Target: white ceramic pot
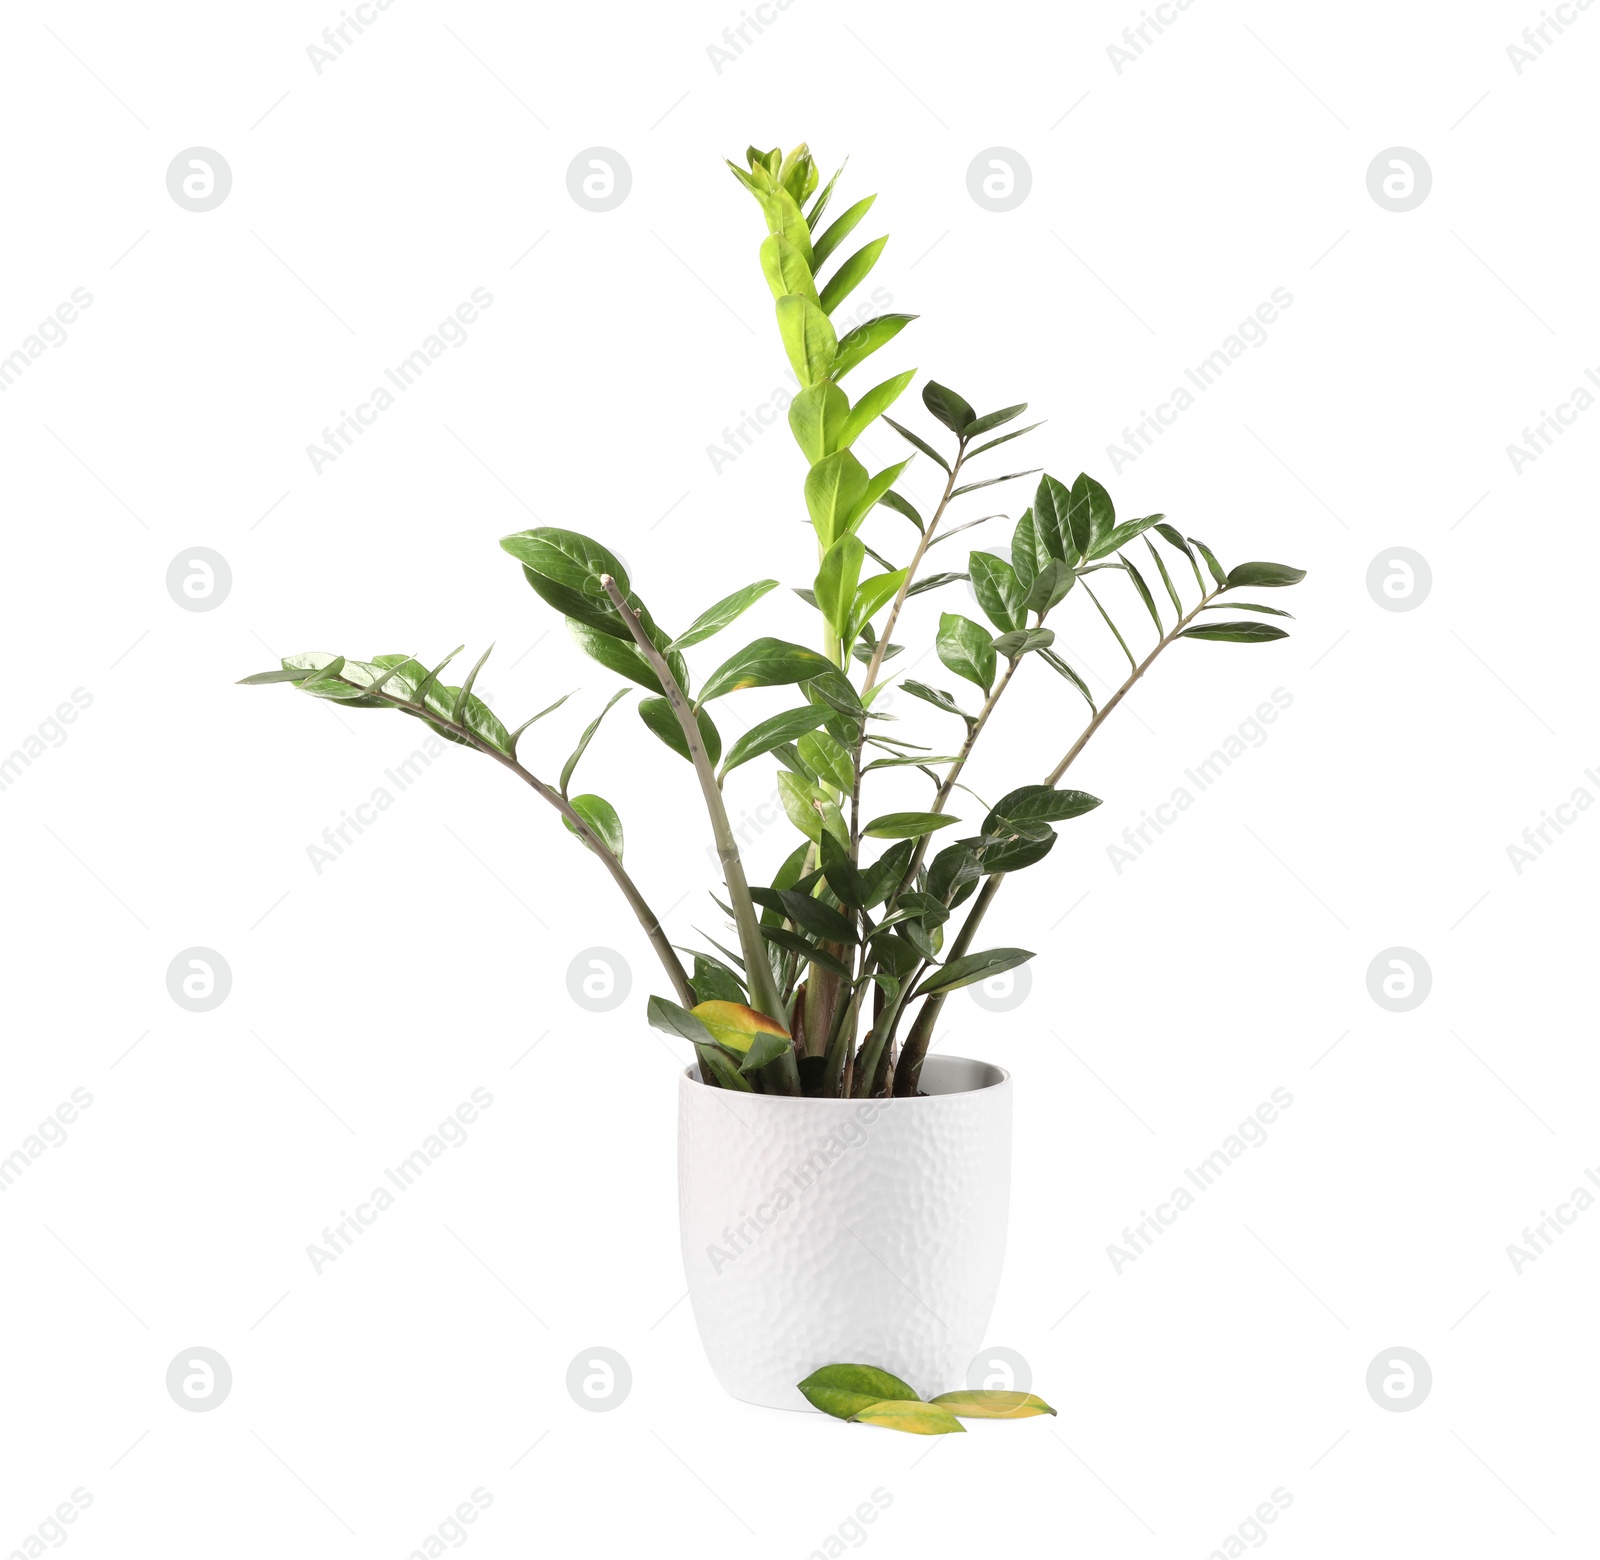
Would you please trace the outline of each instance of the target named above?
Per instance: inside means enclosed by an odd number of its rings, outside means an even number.
[[[721,1384],[735,1398],[764,1406],[808,1410],[795,1384],[826,1363],[863,1363],[890,1370],[926,1396],[963,1387],[968,1364],[983,1346],[1002,1271],[1009,1204],[1012,1085],[1004,1069],[963,1058],[933,1055],[923,1064],[921,1096],[877,1101],[809,1099],[738,1093],[703,1085],[689,1068],[680,1083],[679,1174],[682,1244],[689,1292],[706,1352]]]

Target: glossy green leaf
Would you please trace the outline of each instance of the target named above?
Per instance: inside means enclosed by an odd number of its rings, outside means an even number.
[[[1051,650],[1040,651],[1040,658],[1060,675],[1070,682],[1082,694],[1093,713],[1098,713],[1097,705],[1085,681],[1065,660]]]
[[[803,777],[784,769],[777,774],[776,780],[780,801],[790,821],[801,833],[814,842],[819,841],[823,828],[821,805],[824,799],[815,785]]]
[[[1009,792],[996,803],[986,818],[983,827],[985,834],[1000,832],[1007,821],[1053,823],[1068,820],[1082,815],[1101,805],[1100,799],[1080,790],[1055,788],[1042,785],[1028,785]]]
[[[1211,641],[1246,643],[1262,643],[1287,637],[1286,631],[1273,625],[1252,621],[1242,620],[1235,622],[1195,625],[1183,630],[1180,636]]]
[[[805,479],[804,492],[808,512],[821,546],[825,549],[833,545],[845,532],[849,520],[867,491],[869,480],[866,470],[851,450],[841,449],[813,464]]]
[[[819,223],[829,204],[833,192],[844,169],[845,164],[841,164],[819,194],[811,209],[807,214],[807,221],[811,231],[815,234]]]
[[[949,713],[959,716],[970,724],[976,719],[959,706],[949,692],[935,688],[915,680],[905,678],[900,685],[908,694]]]
[[[680,722],[669,701],[663,697],[643,699],[637,707],[641,718],[654,734],[681,757],[692,762],[692,756]],[[697,713],[696,722],[709,762],[714,766],[721,760],[722,739],[708,712],[703,709]]]
[[[846,845],[824,831],[820,843],[820,856],[822,869],[829,889],[847,908],[858,909],[865,906],[869,892],[867,882],[850,858]]]
[[[1227,577],[1216,557],[1206,545],[1194,537],[1187,538],[1203,557],[1218,589],[1227,588]]]
[[[1021,949],[1001,948],[958,958],[932,972],[915,991],[913,999],[934,991],[950,991],[981,981],[1015,967],[1034,957],[1033,953]]]
[[[722,770],[725,775],[752,759],[817,728],[828,717],[829,709],[813,704],[782,712],[762,721],[740,736],[729,750]]]
[[[1054,631],[1049,628],[1037,628],[1013,631],[995,637],[993,644],[997,655],[1008,660],[1017,659],[1028,653],[1047,649],[1053,644],[1055,637]]]
[[[609,605],[609,599],[599,582],[602,575],[610,574],[625,597],[630,589],[628,577],[619,560],[605,547],[582,534],[554,527],[540,527],[501,538],[500,546],[525,566],[546,579]]]
[[[891,418],[884,416],[883,420],[903,438],[915,448],[929,457],[948,473],[951,469],[947,460],[933,447],[916,434]]]
[[[1023,629],[1026,623],[1025,589],[1012,565],[987,552],[975,551],[969,555],[970,578],[980,606],[993,624],[1003,632]]]
[[[886,1400],[919,1401],[917,1393],[905,1382],[885,1371],[865,1365],[836,1364],[823,1367],[798,1383],[798,1389],[813,1406],[826,1413],[845,1419],[858,1410]],[[853,1403],[845,1402],[849,1398],[860,1400]]]
[[[569,798],[571,806],[619,862],[623,856],[624,836],[620,819],[613,805],[593,793]],[[570,832],[577,834],[577,830],[571,820],[563,816],[563,823]]]
[[[1229,602],[1218,601],[1201,606],[1200,611],[1232,611],[1245,610],[1293,619],[1293,614],[1281,609],[1260,604],[1233,601]]]
[[[796,745],[801,758],[823,781],[847,795],[854,789],[854,772],[850,756],[843,745],[826,731],[813,731],[800,737]]]
[[[996,671],[996,654],[989,634],[977,624],[958,614],[946,613],[941,616],[936,646],[939,659],[950,671],[988,691],[992,687]]]
[[[1071,564],[1077,562],[1078,552],[1071,539],[1069,520],[1071,497],[1070,489],[1046,473],[1041,478],[1036,491],[1033,507],[1034,522],[1038,547],[1044,556]]]
[[[690,1011],[667,999],[652,995],[647,1002],[647,1020],[652,1027],[662,1032],[698,1045],[715,1043],[715,1038],[705,1024]]]
[[[968,459],[973,458],[1017,438],[1019,438],[1043,425],[1043,420],[1013,431],[968,450]],[[969,438],[973,436],[973,430],[968,429]]]
[[[870,476],[864,489],[845,521],[845,529],[852,532],[859,527],[874,506],[884,498],[910,462],[909,459],[888,467]]]
[[[835,363],[838,343],[832,324],[819,305],[807,296],[792,294],[779,298],[775,306],[780,335],[793,372],[803,387],[814,385],[829,375]]]
[[[781,926],[764,924],[761,929],[764,940],[795,955],[807,963],[815,964],[848,981],[855,977],[849,965],[811,940]],[[822,838],[830,838],[829,834],[824,830]]]
[[[737,619],[743,612],[777,586],[777,580],[763,580],[744,587],[724,598],[700,614],[685,632],[672,641],[670,649],[681,650],[702,642],[714,635]]]
[[[704,954],[696,953],[694,957],[694,970],[692,982],[698,1001],[723,1000],[742,1003],[748,999],[745,987],[728,966]]]
[[[1146,583],[1134,565],[1124,555],[1119,555],[1119,560],[1124,570],[1130,578],[1153,620],[1158,634],[1164,634],[1164,627],[1153,597]]]
[[[1181,618],[1184,614],[1183,603],[1175,587],[1165,563],[1149,537],[1144,536],[1144,543],[1157,570],[1176,614]]]
[[[975,411],[966,400],[949,388],[930,380],[924,386],[922,397],[926,409],[939,421],[959,436],[968,432],[977,420]]]
[[[822,288],[820,299],[822,310],[831,315],[839,305],[867,277],[889,239],[886,235],[868,243],[850,255]]]
[[[1129,542],[1163,521],[1164,516],[1157,514],[1125,522],[1114,526],[1097,541],[1091,553],[1086,556],[1092,560],[1103,558],[1117,552]]]
[[[792,1050],[792,1040],[787,1036],[765,1031],[756,1034],[739,1068],[740,1072],[747,1076],[752,1075]]]
[[[1092,557],[1095,548],[1111,535],[1115,527],[1115,514],[1111,499],[1102,485],[1081,472],[1072,485],[1066,517],[1066,527],[1075,551],[1084,558]]]
[[[1232,589],[1246,586],[1259,587],[1285,587],[1299,583],[1305,578],[1306,570],[1269,562],[1247,562],[1237,565],[1226,574],[1225,589]]]
[[[870,909],[887,899],[903,878],[909,867],[917,848],[914,840],[905,840],[891,847],[875,863],[858,867],[865,892],[864,908]]]
[[[1014,419],[1027,409],[1028,403],[1020,403],[978,417],[964,429],[969,439],[990,431],[994,428]]]
[[[825,942],[850,945],[858,941],[854,925],[849,917],[809,894],[791,890],[777,891],[786,916],[795,926]]]
[[[974,491],[1034,474],[1040,468],[1031,468],[1027,470],[1010,473],[1002,476],[992,477],[961,485],[952,491],[951,498],[959,497]]]
[[[965,581],[969,579],[969,575],[963,572],[941,572],[915,581],[906,592],[908,598],[939,588],[950,583]]]
[[[870,195],[857,202],[840,215],[813,244],[813,270],[820,272],[827,259],[842,241],[851,234],[875,202],[876,196]]]
[[[792,434],[809,464],[814,464],[836,450],[847,446],[851,441],[843,437],[843,430],[851,414],[849,400],[842,390],[830,380],[822,380],[798,392],[789,403],[788,424]]]
[[[836,669],[824,655],[801,646],[773,638],[761,638],[744,647],[726,661],[714,672],[700,695],[701,702],[708,702],[731,692],[756,687],[775,686],[802,681]]]
[[[867,837],[902,840],[918,838],[961,821],[947,814],[911,811],[886,814],[874,819],[863,828],[862,833]]]
[[[830,372],[836,381],[893,338],[917,316],[895,313],[879,316],[848,332],[839,339]]]
[[[955,892],[967,883],[975,883],[983,874],[977,858],[966,844],[958,843],[946,847],[935,856],[929,867],[926,891],[938,901],[947,902]]]
[[[849,411],[835,440],[829,449],[850,447],[874,420],[883,414],[899,397],[915,376],[916,370],[912,369],[896,375],[866,391]],[[836,394],[842,397],[843,393],[830,383]]]
[[[817,296],[813,277],[804,257],[794,245],[778,234],[770,234],[760,245],[759,258],[764,275],[775,300],[793,294],[816,300]]]
[[[590,656],[611,671],[628,678],[656,694],[664,696],[664,690],[657,675],[631,638],[623,641],[574,618],[567,618],[567,626],[572,638]]]
[[[852,642],[860,635],[872,617],[896,596],[905,580],[907,570],[902,569],[870,577],[858,585],[851,611],[848,638]]]
[[[809,269],[814,273],[818,270],[809,229],[798,203],[789,192],[780,188],[758,196],[769,231],[780,236],[796,249]]]
[[[608,712],[631,690],[621,688],[611,698],[601,711],[585,729],[577,745],[562,769],[559,786],[562,795],[566,795],[572,774]]]
[[[1050,558],[1041,567],[1027,593],[1026,606],[1040,615],[1047,613],[1064,598],[1076,582],[1077,576],[1072,566],[1058,559]]]

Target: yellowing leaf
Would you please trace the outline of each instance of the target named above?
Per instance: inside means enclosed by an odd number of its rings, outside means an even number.
[[[988,1419],[1017,1419],[1057,1413],[1054,1409],[1034,1394],[1015,1391],[987,1390],[964,1390],[942,1394],[930,1401],[934,1404],[941,1405],[957,1416]]]
[[[965,1428],[951,1410],[938,1404],[895,1400],[881,1402],[859,1411],[851,1416],[850,1422],[859,1422],[919,1435],[933,1435],[964,1432]]]
[[[691,1010],[721,1044],[742,1055],[748,1052],[757,1034],[772,1034],[786,1039],[790,1036],[780,1023],[744,1004],[720,1000],[711,1000],[699,1004]]]

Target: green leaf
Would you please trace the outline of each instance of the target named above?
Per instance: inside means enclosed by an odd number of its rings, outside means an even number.
[[[831,196],[846,165],[842,164],[821,191],[807,216],[808,225],[814,234],[829,203]]]
[[[1143,539],[1152,560],[1157,568],[1169,598],[1177,615],[1182,618],[1184,612],[1182,601],[1173,583],[1164,561],[1147,535]]]
[[[808,512],[821,546],[826,550],[845,533],[849,519],[856,510],[868,488],[868,477],[864,467],[851,451],[843,449],[826,456],[811,467],[805,480],[804,491]]]
[[[859,909],[865,905],[869,892],[867,883],[858,869],[851,861],[846,846],[825,831],[820,841],[820,854],[822,869],[829,889],[846,908]]]
[[[989,634],[974,622],[958,614],[946,613],[941,616],[936,646],[939,659],[950,671],[988,691],[992,687],[996,671],[996,654]]]
[[[303,667],[284,666],[277,669],[251,675],[238,680],[236,685],[253,686],[290,682],[303,682],[310,674],[310,669]]]
[[[564,797],[567,793],[570,779],[578,763],[606,715],[630,690],[621,688],[611,698],[602,710],[586,728],[577,745],[564,766],[560,776],[559,789]]]
[[[909,694],[942,710],[957,715],[970,724],[976,719],[959,707],[950,693],[911,679],[904,679],[900,686]]]
[[[1015,1419],[1057,1414],[1055,1410],[1042,1399],[1029,1392],[971,1389],[940,1394],[929,1402],[942,1406],[960,1418]]]
[[[1042,616],[1050,611],[1072,588],[1078,578],[1071,565],[1055,558],[1050,558],[1041,567],[1027,593],[1026,606]]]
[[[1133,582],[1155,624],[1158,634],[1164,634],[1164,627],[1152,595],[1146,583],[1133,564],[1124,556],[1119,554],[1119,560],[1123,568]]]
[[[753,1074],[793,1049],[789,1036],[779,1035],[766,1030],[757,1033],[752,1041],[743,1061],[739,1064],[739,1071],[748,1076]]]
[[[851,758],[843,745],[825,731],[813,731],[800,737],[796,745],[802,760],[824,781],[847,795],[853,790],[855,777]]]
[[[619,560],[602,545],[579,533],[552,527],[541,527],[501,538],[500,547],[540,577],[610,606],[609,599],[600,582],[601,575],[610,574],[625,598],[631,589],[628,577]]]
[[[813,273],[819,268],[815,258],[810,232],[798,203],[788,191],[780,188],[758,196],[769,231],[782,237],[799,252],[808,267]]]
[[[1293,619],[1293,614],[1281,609],[1254,603],[1238,602],[1223,603],[1219,601],[1204,605],[1198,610],[1207,611],[1226,610],[1230,611],[1245,610],[1289,618]]]
[[[803,295],[791,294],[778,299],[775,308],[779,330],[791,367],[802,387],[814,385],[829,375],[835,364],[839,344],[832,325],[818,303]]]
[[[812,702],[825,704],[831,709],[853,720],[859,721],[865,718],[865,709],[854,687],[843,673],[830,663],[826,671],[808,680],[803,689]]]
[[[1181,636],[1204,640],[1225,642],[1256,643],[1266,642],[1287,637],[1286,631],[1273,625],[1252,621],[1243,620],[1235,622],[1196,625],[1183,630]]]
[[[876,196],[871,195],[854,204],[839,216],[813,245],[813,266],[815,271],[820,271],[827,259],[838,245],[854,230],[874,203]]]
[[[1030,506],[1019,519],[1014,530],[1010,551],[1013,570],[1025,593],[1030,589],[1037,574],[1041,561],[1033,511]]]
[[[708,639],[733,622],[752,605],[777,586],[777,580],[762,580],[747,586],[727,596],[700,614],[686,631],[671,642],[670,648],[680,651]]]
[[[829,380],[823,380],[802,390],[791,400],[788,411],[788,423],[792,434],[809,464],[814,464],[838,449],[845,447],[852,441],[841,436],[851,412],[848,396]]]
[[[949,901],[953,893],[967,883],[975,883],[983,874],[978,859],[967,845],[958,842],[939,851],[930,865],[927,880],[927,893],[941,903]]]
[[[671,1001],[652,995],[647,1002],[647,1019],[652,1028],[697,1045],[714,1045],[716,1040],[704,1023],[691,1012]]]
[[[1071,501],[1071,489],[1047,474],[1042,476],[1036,491],[1033,509],[1038,548],[1045,557],[1061,560],[1069,564],[1077,563],[1078,551],[1072,541],[1068,519]]]
[[[721,1000],[743,1003],[748,999],[745,988],[728,966],[704,954],[696,953],[694,957],[694,973],[692,982],[698,1001]]]
[[[1115,527],[1115,514],[1111,499],[1101,484],[1081,472],[1072,485],[1066,517],[1066,530],[1070,532],[1072,545],[1080,556],[1087,558],[1093,555],[1094,549],[1112,533]]]
[[[993,624],[1003,632],[1023,629],[1026,623],[1025,590],[1013,566],[988,552],[974,551],[969,556],[970,578],[980,606]]]
[[[665,695],[661,682],[632,639],[620,640],[575,618],[567,618],[570,635],[584,651],[612,672],[626,677],[659,695]]]
[[[879,316],[848,332],[837,341],[837,352],[831,367],[831,377],[836,381],[894,337],[917,316],[897,313]]]
[[[1032,952],[1011,948],[1003,948],[965,956],[954,960],[931,973],[916,990],[912,1000],[934,991],[948,992],[986,979],[1022,964],[1034,956]]]
[[[784,768],[776,776],[780,800],[791,823],[812,842],[819,842],[823,828],[823,818],[820,809],[824,799],[818,788],[805,778]]]
[[[774,298],[778,299],[790,295],[797,295],[815,300],[817,296],[814,280],[804,257],[797,248],[780,235],[771,233],[761,244],[759,254],[760,264]]]
[[[752,759],[817,728],[829,717],[828,708],[809,703],[803,707],[782,712],[764,720],[740,736],[729,750],[722,771],[725,775]]]
[[[863,908],[870,909],[885,900],[898,885],[908,870],[916,850],[915,840],[907,840],[893,846],[873,864],[859,868],[866,897]]]
[[[680,722],[669,701],[665,697],[643,699],[637,707],[643,722],[665,743],[682,757],[692,762],[692,757]],[[721,759],[722,741],[719,732],[708,713],[703,709],[696,715],[696,723],[709,761],[714,767]]]
[[[986,442],[968,451],[968,459],[973,458],[1011,440],[1021,437],[1043,425],[1043,419],[1041,421],[1013,431],[1000,437]],[[973,436],[973,430],[968,430],[969,438]]]
[[[931,380],[924,386],[922,397],[925,407],[934,417],[959,436],[968,432],[976,421],[976,415],[971,405],[955,392]]]
[[[624,835],[620,819],[614,807],[598,795],[585,794],[568,799],[572,808],[599,838],[610,852],[620,861],[623,856]],[[563,822],[567,829],[576,835],[578,831],[572,822],[563,815]]]
[[[845,520],[845,531],[854,531],[859,527],[874,506],[885,498],[900,475],[910,463],[910,457],[906,460],[883,469],[870,477],[855,506]]]
[[[1125,522],[1110,529],[1095,545],[1091,553],[1086,556],[1091,560],[1103,558],[1119,550],[1129,542],[1162,521],[1165,517],[1158,514]]]
[[[976,437],[1015,418],[1027,409],[1027,403],[1020,403],[979,417],[966,426],[964,431],[969,439]]]
[[[991,840],[984,848],[981,855],[981,869],[985,875],[1016,872],[1043,859],[1055,847],[1058,836],[1046,825],[1023,825],[1022,829]]]
[[[1219,589],[1226,588],[1227,582],[1227,577],[1220,564],[1210,549],[1196,538],[1190,537],[1189,540],[1202,555],[1216,584]]]
[[[836,956],[805,937],[781,927],[762,924],[762,937],[769,943],[793,953],[806,962],[818,965],[848,981],[854,978],[851,968]],[[831,837],[824,832],[823,838]]]
[[[820,296],[821,308],[830,315],[839,305],[868,275],[888,241],[886,235],[868,243],[848,257],[824,286]]]
[[[946,584],[969,580],[969,575],[963,572],[944,572],[928,576],[913,583],[907,591],[907,598],[941,587]]]
[[[1227,573],[1224,589],[1232,589],[1244,586],[1265,587],[1283,587],[1297,584],[1305,578],[1306,570],[1269,562],[1246,562],[1236,566]]]
[[[1040,468],[1030,468],[1030,469],[968,483],[954,489],[951,494],[952,499],[977,490],[1032,474]]]
[[[888,425],[921,452],[925,454],[948,473],[951,469],[950,465],[939,452],[913,432],[885,415],[883,419]]]
[[[841,1364],[825,1366],[798,1383],[798,1389],[815,1408],[846,1420],[857,1410],[887,1400],[919,1401],[918,1395],[908,1384],[889,1373],[870,1366]],[[846,1404],[847,1397],[862,1400]]]
[[[825,942],[852,945],[859,940],[851,920],[832,907],[806,893],[793,890],[781,890],[778,895],[787,918],[796,926]],[[771,893],[770,889],[752,892]]]
[[[1027,785],[1006,794],[989,813],[983,825],[985,835],[1002,832],[1006,824],[1061,822],[1077,817],[1101,805],[1101,800],[1083,791],[1038,785]]]
[[[819,609],[834,636],[843,639],[847,633],[865,551],[862,543],[855,535],[845,534],[825,551],[812,589]]]
[[[883,815],[873,820],[862,829],[863,836],[901,840],[919,838],[961,820],[944,813],[918,812],[897,812]]]
[[[1049,628],[1037,628],[1013,631],[996,637],[992,642],[998,655],[1008,660],[1017,659],[1030,652],[1048,649],[1053,644],[1055,637],[1054,631]]]
[[[1085,682],[1077,672],[1057,654],[1049,650],[1040,652],[1040,658],[1060,675],[1073,684],[1085,699],[1093,713],[1098,713],[1097,705]]]
[[[844,418],[843,425],[830,449],[850,447],[872,422],[891,406],[915,377],[916,369],[893,376],[864,393]],[[830,387],[842,397],[843,393],[830,383]],[[791,403],[791,424],[793,412],[793,403]]]
[[[902,569],[873,576],[858,585],[851,609],[847,640],[852,643],[861,635],[873,616],[896,596],[905,580],[907,571]]]
[[[836,669],[826,657],[815,651],[773,638],[761,638],[746,646],[722,664],[712,675],[700,696],[702,704],[735,691],[756,687],[775,686],[802,681]]]
[[[929,1403],[897,1401],[882,1402],[859,1410],[849,1416],[849,1422],[865,1423],[906,1433],[921,1435],[935,1435],[966,1431],[959,1419],[947,1408]]]

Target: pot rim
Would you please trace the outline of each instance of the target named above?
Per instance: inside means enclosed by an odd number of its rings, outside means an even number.
[[[763,1106],[814,1107],[837,1107],[928,1105],[944,1100],[963,1097],[1010,1085],[1013,1076],[1010,1071],[993,1063],[946,1053],[932,1053],[926,1059],[923,1065],[951,1063],[988,1071],[992,1076],[974,1088],[962,1088],[935,1093],[872,1099],[734,1093],[733,1098],[758,1101]],[[710,1092],[729,1093],[702,1082],[698,1077],[695,1064],[685,1065],[680,1075],[680,1086],[692,1085]]]

